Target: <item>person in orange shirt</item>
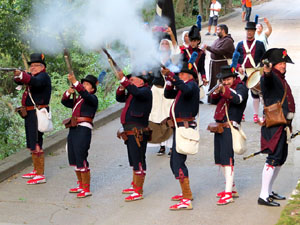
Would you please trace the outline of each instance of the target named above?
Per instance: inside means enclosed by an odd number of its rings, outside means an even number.
[[[246,0],[246,21],[249,22],[250,21],[250,17],[252,8],[252,0]]]
[[[246,0],[241,0],[242,10],[242,21],[245,22],[246,8]]]

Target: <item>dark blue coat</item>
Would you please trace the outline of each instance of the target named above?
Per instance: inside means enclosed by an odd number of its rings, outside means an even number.
[[[206,78],[205,63],[205,56],[206,56],[205,52],[201,49],[197,48],[199,47],[193,49],[190,45],[188,48],[183,51],[183,60],[184,62],[188,62],[190,58],[186,51],[189,51],[191,56],[194,51],[196,51],[198,54],[198,56],[195,62],[195,63],[197,67],[197,72],[200,73],[202,78]]]
[[[278,70],[276,75],[276,70],[272,70],[270,76],[262,75],[260,82],[264,104],[267,106],[271,105],[277,102],[281,102],[284,95],[285,83],[287,86],[287,95],[283,103],[282,107],[285,118],[289,112],[295,113],[295,104],[293,96],[287,83],[285,79],[280,77],[281,75]],[[261,150],[267,150],[266,153],[279,151],[285,148],[286,142],[279,142],[280,138],[284,136],[285,140],[286,138],[284,129],[287,125],[279,125],[270,127],[262,126],[261,131]]]
[[[129,83],[127,79],[121,83],[126,89],[127,93],[123,90],[117,89],[116,96],[116,100],[119,102],[126,102],[125,106],[122,111],[121,118],[121,122],[124,126],[124,124],[134,124],[138,126],[147,127],[150,113],[152,108],[152,92],[148,86],[138,87]]]
[[[85,90],[82,84],[80,82],[75,88],[79,94],[79,95],[81,95],[76,98],[75,105],[73,99],[70,99],[71,95],[67,96],[65,92],[62,98],[61,103],[65,106],[69,108],[74,108],[74,106],[76,106],[75,110],[73,110],[72,116],[77,117],[87,117],[94,118],[96,112],[98,107],[98,99],[96,95]]]
[[[175,81],[172,81],[172,85],[167,85],[164,92],[164,96],[169,99],[175,99],[175,110],[174,108],[176,118],[187,118],[194,117],[198,114],[199,108],[199,99],[200,101],[199,92],[199,88],[197,84],[194,80],[189,80],[189,81],[185,83],[181,80],[180,80],[178,76],[174,75],[173,78],[174,76]]]
[[[227,99],[228,102],[229,100],[229,107],[228,111],[229,119],[236,122],[240,124],[245,109],[247,104],[248,94],[248,89],[245,84],[242,82],[236,85],[235,89],[229,88],[231,89],[226,89],[223,98]],[[225,114],[224,116],[224,111],[220,110],[220,112],[223,118],[222,120],[216,120],[219,122],[223,122],[227,121],[227,118]],[[221,98],[221,94],[212,94],[212,98],[216,99]],[[220,100],[217,106],[215,117],[216,117],[218,113],[218,109],[220,109],[224,106],[219,107],[219,104],[223,104]]]
[[[23,75],[22,79],[15,79],[16,84],[24,84],[28,85],[33,99],[35,101],[36,105],[48,105],[50,101],[51,91],[51,81],[49,76],[47,72],[42,72],[33,76],[24,72],[23,71]],[[22,100],[23,106],[25,101],[25,106],[33,106],[33,104],[29,96],[25,93]],[[26,91],[24,92],[27,92],[27,88]]]

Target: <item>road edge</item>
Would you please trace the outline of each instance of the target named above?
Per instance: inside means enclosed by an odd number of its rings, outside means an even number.
[[[32,164],[31,155],[27,149],[21,149],[20,151],[0,161],[0,182],[1,182],[19,172]],[[117,103],[96,114],[94,120],[94,129],[97,129],[109,122],[119,117],[121,113],[122,107],[123,109],[123,104]],[[55,151],[59,148],[63,147],[66,143],[66,139],[68,134],[68,129],[64,129],[55,133],[52,135],[45,138],[43,146],[45,154],[48,154]]]

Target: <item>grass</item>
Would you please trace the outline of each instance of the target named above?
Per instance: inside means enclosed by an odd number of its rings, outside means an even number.
[[[300,224],[300,183],[299,180],[296,189],[296,193],[293,195],[292,196],[293,200],[289,200],[288,204],[285,207],[281,213],[280,219],[278,221],[276,225],[293,225]]]

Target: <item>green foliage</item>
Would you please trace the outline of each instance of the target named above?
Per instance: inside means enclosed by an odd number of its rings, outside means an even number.
[[[300,224],[300,207],[299,209],[300,203],[300,184],[298,181],[298,184],[296,188],[297,192],[297,194],[290,196],[294,199],[293,200],[289,200],[288,204],[286,205],[284,209],[281,213],[280,219],[278,221],[276,225],[289,225]]]
[[[176,14],[175,18],[176,24],[176,28],[179,29],[185,27],[190,26],[196,23],[197,19],[197,17],[196,16],[192,17],[188,17],[183,15]]]
[[[19,149],[25,147],[25,135],[23,131],[24,127],[24,122],[22,118],[14,112],[15,105],[18,105],[19,98],[21,98],[21,93],[17,96],[8,95],[4,96],[0,96],[0,139],[0,160],[4,158],[13,153]]]
[[[24,121],[18,114],[14,113],[14,108],[20,105],[23,91],[17,92],[14,91],[10,94],[2,95],[0,94],[0,146],[0,160],[25,147],[25,138]],[[47,60],[47,70],[51,78],[52,86],[52,91],[50,105],[54,126],[54,131],[45,134],[46,137],[64,128],[61,121],[71,116],[72,110],[63,106],[61,103],[62,94],[68,89],[69,85],[67,78],[66,71],[62,55],[59,55],[55,57],[49,57],[49,63]],[[71,53],[73,65],[76,77],[79,81],[88,74],[92,74],[96,76],[103,70],[99,63],[99,54],[92,53],[84,54],[75,49],[71,49]],[[97,95],[99,102],[98,111],[104,110],[109,106],[115,103],[115,92],[117,84],[118,84],[114,74],[108,73],[105,78],[103,84],[98,86]],[[12,74],[7,75],[7,80],[12,80]],[[16,85],[12,83],[13,90]]]
[[[22,43],[22,39],[19,30],[22,26],[21,26],[29,14],[31,7],[32,0],[25,0],[27,1],[19,0],[1,0],[0,3],[0,52],[6,55],[10,55],[13,60],[20,59],[20,52],[24,51],[29,48],[26,44]],[[21,66],[21,62],[20,64],[16,66]]]

